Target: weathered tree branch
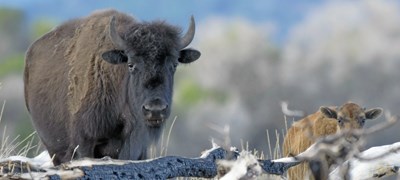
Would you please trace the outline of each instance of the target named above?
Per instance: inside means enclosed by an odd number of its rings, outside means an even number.
[[[51,179],[96,179],[100,178],[105,179],[164,179],[178,177],[198,177],[211,178],[217,176],[217,165],[216,161],[229,158],[234,159],[238,158],[239,154],[237,151],[227,151],[219,147],[214,147],[198,158],[189,158],[174,156],[169,156],[143,161],[134,161],[114,160],[109,158],[97,159],[85,159],[73,161],[61,165],[57,167],[47,168],[41,168],[28,161],[13,160],[3,161],[0,165],[1,170],[0,177],[9,177],[25,179],[36,179],[40,178]],[[281,175],[290,167],[296,165],[298,162],[273,162],[270,160],[258,160],[258,161],[265,173]]]
[[[343,172],[347,172],[349,178],[365,179],[380,178],[387,176],[393,175],[399,173],[400,163],[400,141],[399,142],[387,145],[372,147],[360,153],[344,162],[343,164],[332,171],[329,175],[329,179],[336,180],[342,179],[347,175]]]

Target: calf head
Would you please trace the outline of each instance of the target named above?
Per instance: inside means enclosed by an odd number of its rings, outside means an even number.
[[[102,58],[106,61],[112,64],[125,64],[127,76],[126,81],[126,100],[132,115],[139,119],[144,119],[148,127],[156,128],[161,126],[165,119],[169,118],[171,108],[173,81],[175,71],[179,63],[187,64],[197,60],[200,56],[200,52],[193,49],[184,49],[192,40],[194,36],[195,28],[194,18],[192,16],[190,25],[188,30],[184,36],[180,37],[180,29],[162,22],[142,23],[131,24],[121,35],[117,32],[116,19],[112,16],[109,27],[109,37],[112,41],[116,49],[110,50],[102,54]]]
[[[328,107],[320,107],[320,110],[325,117],[330,118],[336,119],[338,124],[338,130],[344,130],[359,129],[363,127],[365,123],[365,121],[370,119],[374,119],[380,116],[383,110],[380,108],[374,108],[366,110],[366,109],[361,107],[357,104],[350,102],[344,104],[338,108],[337,109]]]

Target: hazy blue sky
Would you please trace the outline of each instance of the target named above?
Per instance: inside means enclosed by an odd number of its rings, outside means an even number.
[[[0,7],[4,6],[22,9],[30,22],[43,18],[49,19],[57,22],[76,17],[88,15],[92,11],[97,9],[114,8],[131,14],[142,20],[164,19],[171,23],[183,26],[187,24],[189,16],[193,14],[198,22],[208,18],[217,16],[229,18],[243,18],[256,23],[269,23],[274,25],[276,29],[276,33],[273,39],[279,42],[285,39],[286,34],[289,28],[297,22],[302,19],[309,9],[314,7],[322,2],[321,0],[309,1],[311,0],[298,0],[294,1],[280,0],[262,0],[240,1],[222,0],[218,1],[214,0],[146,0],[124,1],[71,0],[0,0]]]

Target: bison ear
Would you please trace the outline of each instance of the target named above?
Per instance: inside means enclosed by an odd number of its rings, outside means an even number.
[[[323,115],[328,118],[338,119],[337,118],[337,112],[335,110],[328,107],[326,107],[322,106],[321,108],[320,106],[320,110]]]
[[[121,50],[109,50],[111,51],[107,51],[102,54],[102,58],[106,61],[112,64],[117,64],[126,63],[128,59],[124,52]]]
[[[190,63],[198,59],[201,55],[201,54],[198,50],[192,49],[184,49],[180,51],[180,58],[179,56],[178,60],[180,63],[184,63],[185,64]]]
[[[382,114],[383,110],[382,108],[372,108],[374,109],[370,109],[366,111],[365,112],[366,119],[374,119],[378,117]]]

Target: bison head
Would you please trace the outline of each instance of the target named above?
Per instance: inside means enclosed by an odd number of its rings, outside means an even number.
[[[179,63],[187,64],[197,60],[200,56],[200,52],[193,49],[183,49],[190,44],[193,39],[195,31],[195,26],[194,19],[192,16],[190,25],[185,35],[181,37],[179,29],[163,22],[141,23],[132,24],[127,27],[122,23],[116,27],[116,18],[112,17],[109,26],[109,36],[116,49],[102,53],[102,58],[106,61],[112,64],[124,64],[127,73],[126,80],[126,101],[133,116],[138,119],[145,119],[147,127],[160,127],[170,114],[172,97],[173,79],[176,69]],[[117,29],[122,32],[118,33]]]
[[[383,110],[381,109],[383,108],[374,108],[366,110],[366,108],[361,108],[358,104],[350,102],[348,102],[339,107],[337,110],[334,108],[324,107],[320,107],[320,110],[324,116],[328,118],[332,118],[337,120],[338,128],[338,130],[345,130],[360,129],[364,127],[365,121],[371,119],[375,119],[381,115]],[[352,137],[347,137],[348,141],[353,141]]]

